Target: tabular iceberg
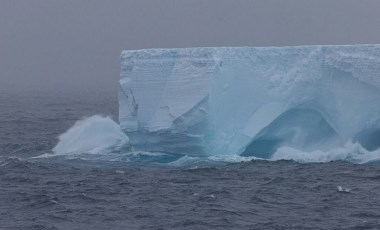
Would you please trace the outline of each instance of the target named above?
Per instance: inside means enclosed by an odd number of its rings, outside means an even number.
[[[380,147],[380,45],[347,45],[342,46],[257,47],[154,49],[123,51],[121,55],[121,75],[119,95],[119,120],[121,127],[129,136],[130,142],[135,149],[147,151],[155,151],[196,156],[222,154],[236,154],[270,158],[278,148],[285,146],[305,151],[324,151],[344,145],[348,141],[358,142],[368,150],[374,150]]]

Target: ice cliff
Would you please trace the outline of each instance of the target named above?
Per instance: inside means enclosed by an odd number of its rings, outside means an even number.
[[[119,121],[122,128],[128,135],[134,149],[193,155],[238,154],[270,158],[278,148],[285,146],[304,151],[324,151],[344,145],[348,141],[358,142],[369,151],[380,148],[380,45],[348,45],[344,46],[255,47],[211,48],[157,49],[123,51],[121,55],[121,75],[119,95]]]

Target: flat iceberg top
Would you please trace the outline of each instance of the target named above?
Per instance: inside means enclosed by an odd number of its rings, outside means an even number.
[[[334,66],[338,68],[343,68],[347,71],[354,73],[356,78],[363,81],[369,81],[373,84],[380,86],[380,79],[369,72],[378,72],[378,65],[380,58],[380,44],[363,44],[361,45],[323,45],[301,46],[267,47],[206,47],[184,48],[156,49],[126,50],[122,51],[121,56],[122,71],[130,66],[129,60],[134,60],[157,61],[161,62],[165,59],[190,59],[199,60],[212,58],[216,60],[237,59],[243,59],[245,60],[255,58],[279,58],[281,59],[285,56],[293,56],[305,54],[310,54],[310,59],[314,56],[318,56],[322,64]],[[369,75],[360,73],[367,68],[369,68],[367,72]],[[284,76],[284,81],[289,81]],[[368,66],[362,66],[365,62]],[[375,64],[373,67],[371,64]]]
[[[119,119],[121,127],[130,136],[131,142],[137,149],[200,155],[217,153],[251,155],[265,157],[273,155],[280,147],[285,146],[306,151],[324,150],[341,145],[350,140],[359,142],[368,149],[380,148],[380,88],[380,45],[346,45],[340,46],[248,47],[214,47],[130,50],[121,52],[121,75],[119,97]]]

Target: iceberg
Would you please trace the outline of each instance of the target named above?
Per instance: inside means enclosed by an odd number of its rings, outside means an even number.
[[[190,48],[129,50],[121,52],[121,74],[119,94],[119,122],[122,129],[128,136],[134,149],[144,151],[172,153],[193,156],[239,154],[237,155],[271,158],[279,148],[286,147],[308,152],[319,151],[326,151],[342,146],[351,141],[359,144],[369,151],[377,150],[380,146],[380,45],[345,45],[341,46],[252,47]]]

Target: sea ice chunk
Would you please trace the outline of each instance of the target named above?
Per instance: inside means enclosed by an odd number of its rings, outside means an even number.
[[[351,140],[359,142],[368,150],[374,150],[380,147],[380,45],[347,45],[342,46],[257,47],[158,49],[123,51],[121,55],[121,75],[119,97],[119,119],[121,127],[128,135],[135,149],[193,155],[237,154],[269,158],[282,146],[286,146],[304,151],[324,151],[343,145]]]

